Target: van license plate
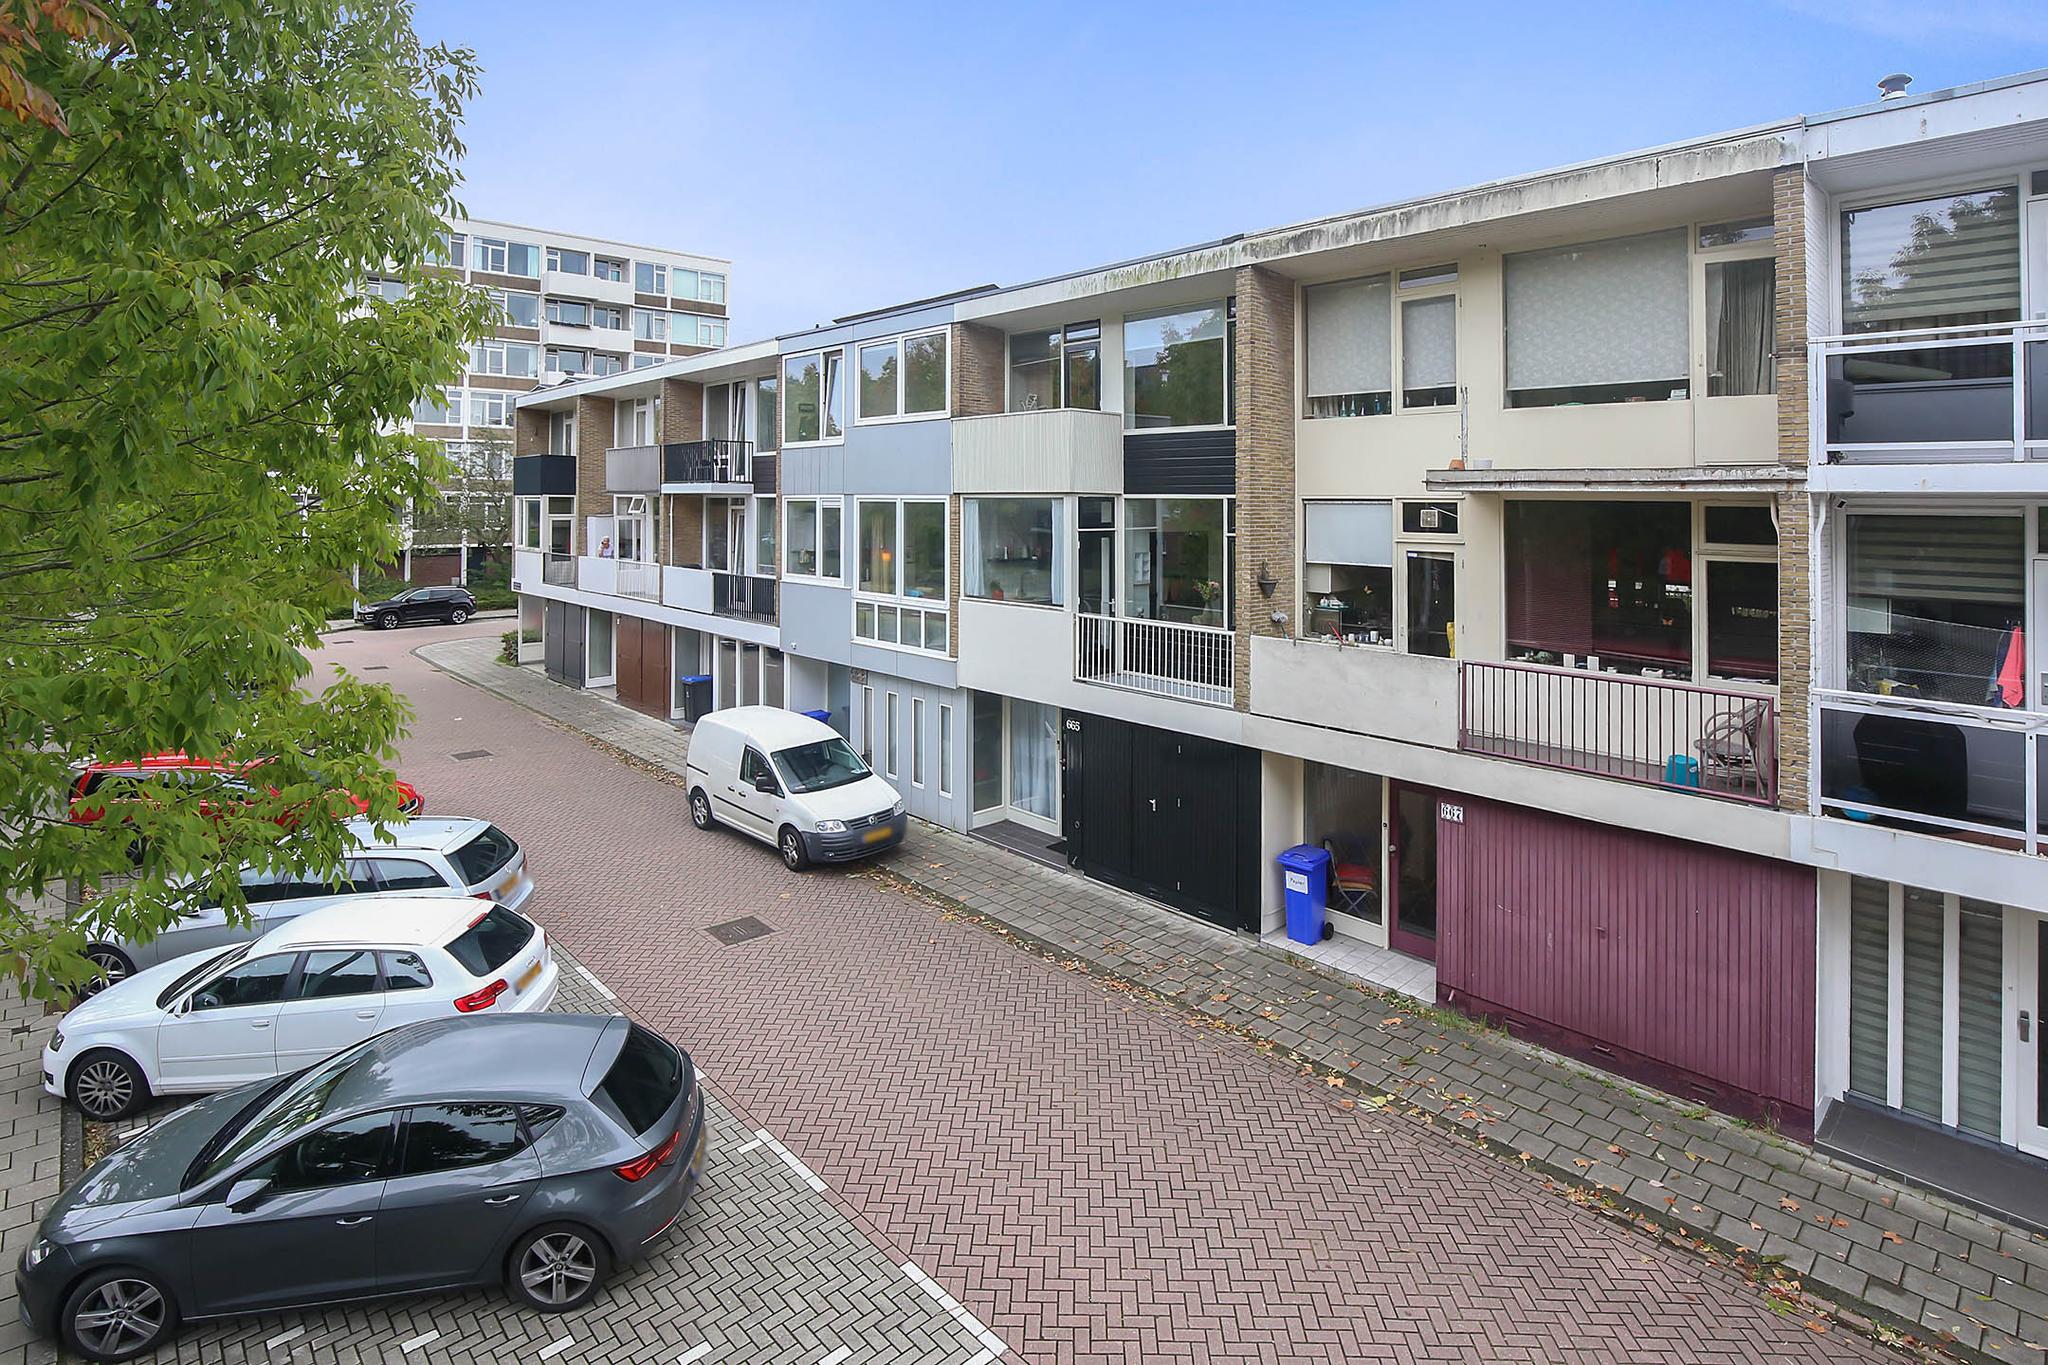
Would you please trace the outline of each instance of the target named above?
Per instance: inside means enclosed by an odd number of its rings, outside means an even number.
[[[871,829],[863,834],[863,842],[871,844],[883,841],[891,837],[893,831],[890,826],[885,825]]]
[[[523,993],[526,988],[536,979],[541,972],[543,964],[540,960],[536,960],[521,976],[515,989]]]

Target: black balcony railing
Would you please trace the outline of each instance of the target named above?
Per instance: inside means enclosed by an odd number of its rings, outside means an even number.
[[[550,551],[544,555],[542,579],[546,585],[573,587],[577,584],[577,567],[575,555],[560,552]]]
[[[713,571],[712,576],[712,607],[715,614],[768,621],[776,620],[777,602],[777,581],[772,577]]]
[[[669,483],[750,483],[753,446],[751,442],[734,440],[704,440],[692,442],[670,443],[663,446],[663,480]]]

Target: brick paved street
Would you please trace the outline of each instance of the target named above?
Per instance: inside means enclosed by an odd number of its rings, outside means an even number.
[[[1737,1360],[1885,1358],[1883,1350],[1835,1326],[1823,1334],[1771,1308],[1743,1278],[1560,1199],[1539,1178],[1425,1126],[1285,1072],[1232,1033],[1189,1026],[1119,986],[1070,971],[870,877],[831,871],[792,877],[763,846],[690,829],[681,788],[652,771],[618,762],[573,733],[425,667],[409,651],[454,632],[338,636],[327,659],[384,666],[420,712],[400,763],[438,812],[488,814],[524,839],[543,890],[538,913],[631,1007],[690,1046],[719,1095],[780,1138],[894,1259],[913,1258],[1027,1360]],[[731,948],[717,943],[706,926],[756,915],[776,932]]]

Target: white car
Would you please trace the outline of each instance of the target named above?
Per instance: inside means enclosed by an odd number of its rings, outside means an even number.
[[[100,992],[67,1013],[43,1054],[43,1085],[52,1095],[67,1096],[91,1119],[124,1117],[160,1094],[216,1091],[293,1072],[387,1030],[416,1020],[479,1012],[538,1012],[549,1008],[558,986],[558,970],[541,928],[503,905],[445,897],[352,900],[296,917],[253,942],[217,952],[192,954],[138,973]]]
[[[517,911],[534,890],[519,843],[487,821],[469,818],[417,818],[395,824],[381,834],[367,821],[350,822],[357,849],[332,883],[244,868],[240,878],[248,904],[249,923],[234,923],[214,899],[194,893],[181,916],[146,943],[103,932],[89,917],[82,925],[87,936],[86,955],[100,971],[94,990],[125,979],[140,970],[189,954],[251,940],[299,915],[362,896],[440,895],[486,897]]]

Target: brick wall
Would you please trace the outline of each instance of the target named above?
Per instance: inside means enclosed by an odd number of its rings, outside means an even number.
[[[703,558],[703,496],[694,494],[672,494],[664,496],[663,521],[663,563],[674,566],[701,566]]]
[[[972,323],[955,323],[951,333],[951,414],[956,417],[994,414],[1003,411],[1005,390],[1006,336],[1000,329]]]
[[[598,546],[586,543],[587,517],[610,515],[611,497],[605,486],[605,452],[613,443],[615,402],[611,399],[586,395],[575,398],[577,469],[577,513],[574,531],[577,553],[594,556]]]
[[[1295,296],[1293,282],[1262,267],[1243,267],[1236,272],[1237,332],[1234,407],[1236,423],[1236,579],[1235,705],[1248,710],[1250,635],[1288,635],[1298,603],[1294,544],[1296,516],[1293,388]],[[1279,584],[1269,598],[1257,585],[1262,570]],[[1289,614],[1289,624],[1275,624],[1270,617],[1278,610]]]
[[[548,447],[549,413],[540,409],[523,408],[516,410],[514,433],[514,455],[545,454]]]
[[[695,382],[676,378],[664,378],[660,384],[661,416],[658,440],[662,443],[691,442],[703,439],[703,386]]]
[[[1809,501],[1803,483],[1779,494],[1775,503],[1779,529],[1779,732],[1778,739],[1780,808],[1804,812],[1808,807],[1810,734],[1809,690],[1813,683]],[[1777,358],[1777,457],[1780,463],[1805,468],[1809,463],[1807,261],[1804,170],[1799,166],[1777,171],[1773,186],[1775,261],[1775,342]]]

